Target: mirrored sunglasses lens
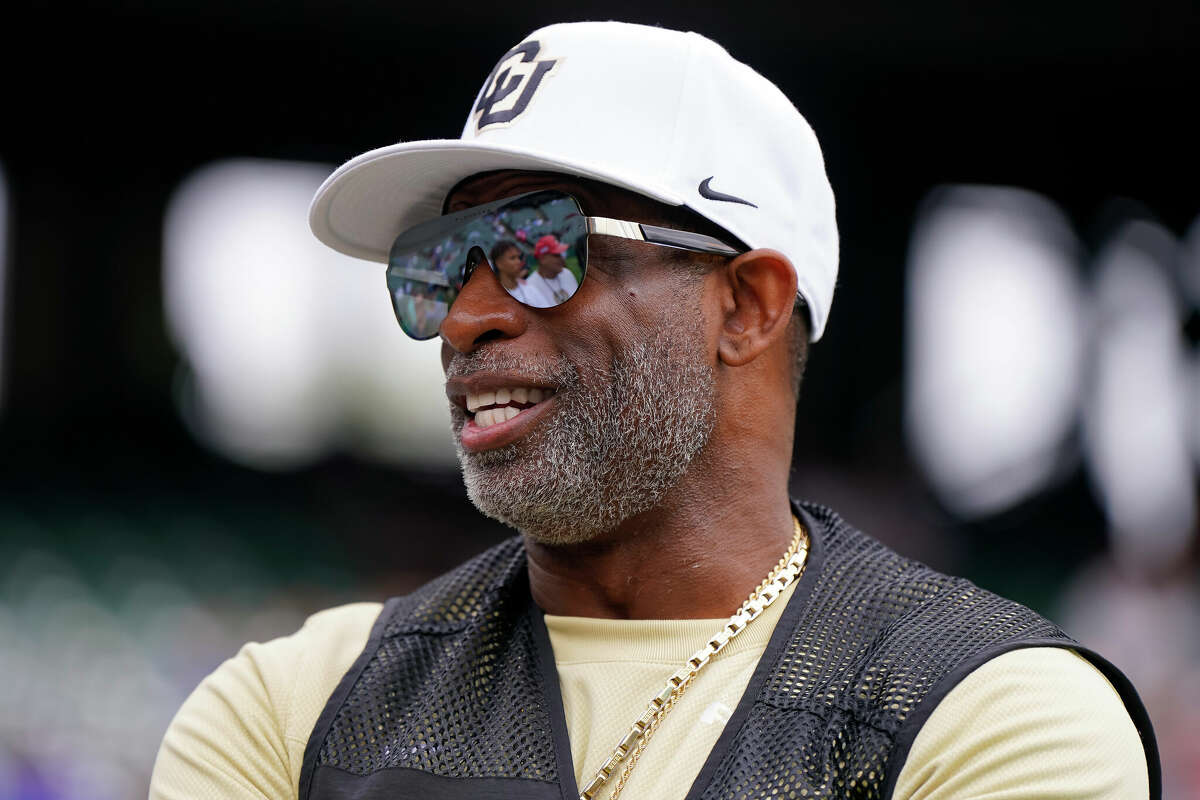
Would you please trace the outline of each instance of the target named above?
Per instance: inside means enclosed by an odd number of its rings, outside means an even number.
[[[389,258],[387,281],[397,319],[406,333],[415,339],[427,339],[437,335],[439,329],[460,289],[458,285],[467,248],[462,246],[452,233],[415,246],[408,246],[403,236],[397,239]]]
[[[493,242],[488,250],[488,259],[499,281],[511,297],[531,307],[546,308],[562,304],[573,296],[582,282],[586,268],[586,222],[575,200],[560,192],[539,192],[516,199],[479,221],[489,229]]]
[[[479,259],[486,258],[501,285],[515,299],[531,307],[546,308],[559,305],[574,296],[586,273],[587,223],[575,199],[559,191],[542,191],[498,203],[495,209],[456,223],[452,215],[419,226],[397,237],[390,254],[386,278],[397,318],[406,333],[417,340],[435,337],[463,285],[464,271],[469,275]]]

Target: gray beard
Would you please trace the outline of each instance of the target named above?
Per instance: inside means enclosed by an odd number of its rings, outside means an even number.
[[[675,336],[661,330],[634,343],[605,369],[582,375],[564,358],[550,363],[488,356],[486,351],[453,358],[447,375],[467,375],[480,370],[512,370],[557,387],[554,410],[541,426],[522,440],[495,450],[472,454],[462,450],[458,435],[466,414],[456,406],[451,406],[457,449],[469,498],[482,513],[513,527],[538,542],[557,546],[588,541],[654,506],[674,487],[709,440],[715,423],[714,376],[705,359],[699,334]]]

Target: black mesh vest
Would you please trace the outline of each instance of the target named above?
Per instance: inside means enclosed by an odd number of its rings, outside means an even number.
[[[1075,644],[1061,630],[1029,609],[902,557],[845,523],[828,509],[805,505],[796,507],[813,537],[809,563],[739,704],[688,794],[688,798],[888,798],[917,731],[942,697],[968,673],[991,657],[1021,646],[1071,647],[1093,662],[1117,688],[1141,734],[1150,769],[1151,798],[1161,796],[1157,750],[1147,715],[1129,681],[1107,661]],[[409,595],[386,603],[366,647],[328,702],[307,745],[300,781],[300,800],[435,800],[439,798],[573,800],[578,796],[553,656],[542,617],[529,596],[524,549],[513,537]],[[641,711],[646,698],[630,697],[630,720]]]

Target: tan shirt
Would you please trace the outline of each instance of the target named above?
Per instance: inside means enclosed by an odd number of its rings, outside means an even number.
[[[919,800],[982,798],[1108,798],[1126,800],[1149,797],[1146,763],[1138,735],[1116,691],[1092,665],[1068,650],[1038,648],[1013,651],[988,662],[966,678],[944,698],[918,734],[892,797]],[[364,647],[380,605],[363,603],[326,610],[311,617],[298,633],[263,644],[250,643],[200,684],[177,713],[162,743],[150,787],[150,800],[235,800],[296,798],[304,750],[318,717],[337,684]],[[720,620],[629,621],[546,616],[557,665],[577,781],[590,776],[673,671],[724,622]],[[783,597],[713,660],[664,721],[621,797],[628,799],[682,800],[745,688],[786,601]]]

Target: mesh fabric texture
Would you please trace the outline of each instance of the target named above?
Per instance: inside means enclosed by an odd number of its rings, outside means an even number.
[[[890,763],[897,732],[921,701],[955,666],[971,657],[1014,640],[1069,639],[1060,629],[1026,608],[981,589],[964,579],[947,576],[898,554],[849,526],[827,509],[808,508],[821,525],[826,560],[789,640],[778,656],[745,722],[701,797],[706,798],[883,798],[889,771],[903,765]]]
[[[380,644],[344,703],[321,747],[317,763],[361,775],[395,767],[406,767],[448,777],[499,777],[555,781],[556,767],[542,675],[536,668],[528,594],[501,591],[525,580],[524,550],[514,537],[389,607]]]
[[[901,556],[847,524],[824,507],[802,505],[815,557],[778,625],[755,678],[689,794],[689,798],[885,798],[907,751],[897,735],[931,691],[948,691],[944,680],[966,662],[1022,644],[1071,643],[1062,631],[1027,608]],[[529,797],[529,782],[555,785],[566,798],[574,787],[572,770],[558,767],[570,747],[551,732],[566,730],[548,698],[559,696],[552,658],[539,658],[538,618],[529,595],[524,549],[514,537],[405,598],[387,604],[376,627],[379,632],[326,710],[327,721],[317,726],[301,780],[301,798],[317,771],[332,769],[396,791],[396,796],[434,796],[428,782],[414,795],[411,782],[422,776],[438,776],[438,796],[454,796],[454,779],[487,779],[499,797]],[[341,775],[336,790],[323,783],[307,797],[328,799],[353,796],[354,780]]]

